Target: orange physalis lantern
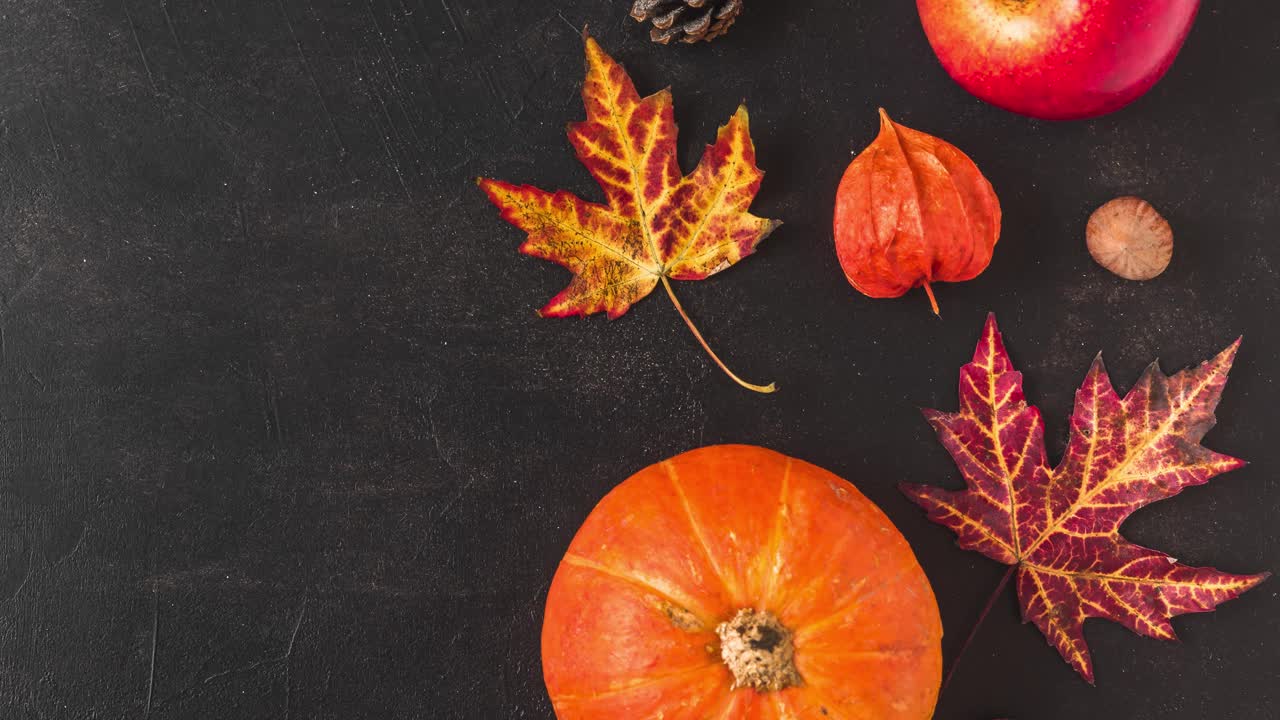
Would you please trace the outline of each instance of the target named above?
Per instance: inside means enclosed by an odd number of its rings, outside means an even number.
[[[1001,210],[991,185],[965,153],[939,138],[896,124],[881,110],[881,128],[877,139],[850,163],[838,188],[834,221],[834,233],[837,255],[849,282],[859,291],[872,298],[897,298],[914,288],[923,286],[936,314],[939,309],[930,284],[937,282],[959,282],[973,279],[988,266],[1000,232]]]

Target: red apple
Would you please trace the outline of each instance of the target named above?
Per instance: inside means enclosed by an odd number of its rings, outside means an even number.
[[[929,41],[947,72],[971,93],[995,105],[1033,117],[1058,120],[1092,117],[1115,111],[1147,92],[1168,70],[1186,38],[1198,10],[1199,0],[917,0],[918,10]]]

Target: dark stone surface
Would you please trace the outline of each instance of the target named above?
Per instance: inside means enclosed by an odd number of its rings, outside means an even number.
[[[894,489],[897,481],[959,482],[915,407],[954,408],[956,378],[988,310],[995,310],[1059,453],[1074,388],[1099,349],[1123,388],[1156,356],[1171,370],[1204,359],[1242,333],[1247,338],[1209,446],[1252,460],[1251,466],[1139,513],[1125,532],[1186,562],[1245,572],[1280,568],[1276,384],[1280,287],[1280,92],[1274,10],[1261,3],[1209,3],[1170,76],[1135,106],[1099,121],[1035,123],[977,102],[952,83],[934,60],[909,2],[751,2],[736,29],[712,47],[653,48],[619,0],[522,3],[487,0],[11,0],[0,6],[0,717],[20,718],[552,718],[537,660],[542,599],[562,551],[596,500],[636,469],[694,446],[725,441],[759,443],[820,464],[854,481],[910,538],[939,595],[951,658],[1002,568],[957,547]],[[766,178],[756,211],[787,221],[756,256],[710,281],[677,288],[715,347],[745,376],[782,385],[772,398],[737,390],[711,366],[660,293],[619,320],[540,320],[532,313],[567,280],[562,269],[515,253],[521,235],[499,221],[470,180],[479,173],[600,197],[569,151],[562,127],[580,116],[581,28],[587,23],[646,91],[673,86],[686,169],[741,98],[747,100]],[[968,653],[937,713],[946,720],[1009,718],[1252,719],[1280,717],[1280,587],[1273,580],[1214,614],[1176,620],[1183,643],[1160,643],[1098,621],[1087,628],[1100,683],[1088,688],[1003,598]],[[941,322],[918,294],[896,301],[868,301],[845,284],[830,246],[831,195],[852,151],[872,140],[881,104],[903,123],[948,138],[975,158],[1002,195],[1006,228],[989,271],[966,285],[940,287]],[[1084,220],[1096,205],[1123,192],[1143,195],[1167,215],[1178,236],[1171,269],[1151,284],[1126,283],[1096,268],[1083,247]]]

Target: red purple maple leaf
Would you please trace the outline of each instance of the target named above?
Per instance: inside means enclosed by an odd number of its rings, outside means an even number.
[[[924,412],[964,476],[968,488],[957,492],[929,485],[903,484],[905,494],[928,512],[928,518],[955,531],[959,546],[1013,567],[1024,621],[1032,621],[1071,666],[1092,684],[1094,675],[1082,625],[1090,616],[1114,621],[1141,635],[1170,640],[1176,638],[1169,619],[1185,613],[1206,612],[1254,587],[1269,575],[1237,575],[1184,565],[1163,553],[1131,543],[1119,534],[1121,525],[1135,510],[1244,465],[1243,461],[1207,449],[1199,443],[1216,422],[1215,412],[1240,340],[1207,362],[1166,377],[1154,362],[1123,399],[1114,390],[1099,355],[1076,395],[1068,445],[1060,464],[1050,469],[1044,444],[1044,424],[1039,410],[1025,402],[1021,375],[1013,367],[992,314],[988,319],[972,362],[961,369],[959,413]]]

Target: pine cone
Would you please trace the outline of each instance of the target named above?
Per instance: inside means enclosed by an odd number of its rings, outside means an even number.
[[[686,43],[693,43],[703,39],[709,41],[725,33],[743,9],[743,0],[634,0],[630,16],[640,22],[650,21],[653,26],[650,34],[652,42],[667,44],[674,40]]]

